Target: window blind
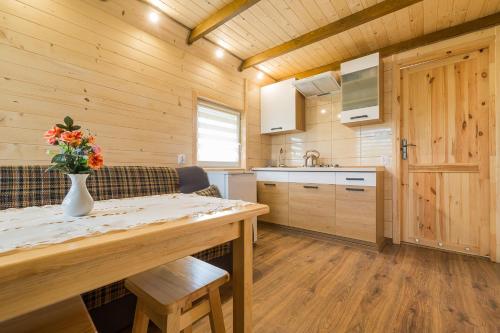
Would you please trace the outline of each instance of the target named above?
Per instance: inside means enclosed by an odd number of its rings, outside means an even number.
[[[240,113],[216,104],[204,101],[199,101],[197,109],[197,159],[199,164],[203,166],[229,166],[240,167]]]

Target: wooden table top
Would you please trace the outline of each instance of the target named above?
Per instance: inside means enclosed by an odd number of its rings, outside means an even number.
[[[47,305],[96,288],[146,270],[164,263],[214,246],[238,238],[241,232],[238,221],[247,220],[269,212],[269,206],[258,204],[253,204],[229,210],[161,223],[157,223],[126,230],[107,233],[69,241],[63,243],[40,246],[7,252],[0,255],[0,321],[36,308],[39,304]]]

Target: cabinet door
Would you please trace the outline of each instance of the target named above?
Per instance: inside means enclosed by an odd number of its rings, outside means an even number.
[[[379,66],[365,69],[356,72],[344,74],[341,76],[342,82],[342,111],[346,111],[372,107],[379,105],[379,85],[378,87],[379,79]]]
[[[273,84],[265,86],[261,88],[261,133],[278,133],[284,131],[296,130],[296,90],[293,84],[294,79],[290,79]]]
[[[335,234],[335,185],[317,184],[289,183],[289,200],[290,226],[310,230],[332,234]]]
[[[376,187],[364,186],[348,186],[336,185],[336,235],[365,241],[372,242],[376,242],[376,208]]]
[[[257,181],[257,199],[259,203],[268,205],[270,208],[270,213],[265,215],[259,216],[259,220],[267,222],[285,225],[289,225],[288,216],[288,183],[281,182],[261,181]]]

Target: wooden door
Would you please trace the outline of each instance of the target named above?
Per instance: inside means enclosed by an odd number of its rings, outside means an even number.
[[[402,70],[401,136],[408,141],[407,159],[402,161],[402,219],[402,241],[484,256],[489,256],[489,237],[490,201],[489,158],[490,154],[489,125],[489,60],[488,49],[483,49],[474,52],[414,66]]]

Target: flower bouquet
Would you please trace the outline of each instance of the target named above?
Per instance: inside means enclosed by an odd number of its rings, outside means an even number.
[[[81,216],[86,215],[92,210],[94,202],[87,189],[86,184],[86,180],[89,174],[103,166],[103,158],[101,152],[101,148],[95,144],[95,137],[89,134],[85,135],[81,130],[81,126],[75,125],[73,119],[68,116],[64,118],[64,124],[57,124],[51,129],[46,132],[44,136],[48,143],[59,148],[59,152],[52,157],[51,165],[47,170],[57,170],[69,176],[72,182],[71,188],[63,201],[62,206],[64,213],[71,216]]]

